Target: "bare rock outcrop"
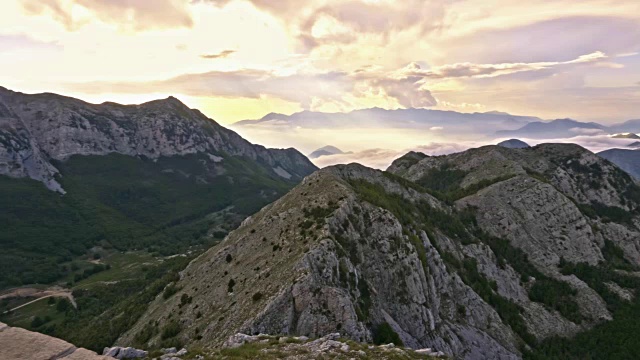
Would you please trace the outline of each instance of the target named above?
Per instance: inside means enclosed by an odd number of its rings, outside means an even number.
[[[199,346],[218,348],[224,344],[257,341],[262,333],[315,338],[336,332],[356,342],[385,342],[388,338],[413,349],[434,348],[450,357],[464,359],[519,359],[527,345],[554,336],[568,337],[613,318],[601,294],[603,286],[593,286],[566,269],[567,263],[598,268],[615,252],[637,266],[637,253],[630,250],[640,243],[637,224],[637,199],[630,195],[639,189],[621,170],[577,146],[552,144],[523,149],[486,147],[448,156],[432,157],[410,154],[392,165],[393,172],[382,172],[354,164],[326,168],[311,175],[282,198],[248,219],[219,245],[208,250],[185,269],[175,286],[180,292],[168,299],[157,297],[142,320],[117,342],[121,345],[131,344],[140,332],[154,334],[146,344],[151,347],[162,345],[161,330],[165,325],[178,330],[177,341],[190,341]],[[609,218],[604,210],[617,214],[628,212],[624,222]],[[623,297],[627,294],[609,283],[608,287]],[[607,234],[629,234],[612,240]],[[450,183],[442,184],[438,178],[447,178]]]
[[[63,360],[112,360],[115,358],[108,356],[101,356],[89,350],[77,347],[63,340],[38,333],[25,330],[20,328],[10,327],[0,322],[0,359],[23,360],[46,360],[50,359]]]

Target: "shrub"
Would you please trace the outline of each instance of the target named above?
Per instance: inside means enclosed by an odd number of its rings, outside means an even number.
[[[379,325],[373,332],[373,340],[375,344],[379,345],[392,343],[398,346],[404,346],[404,344],[397,333],[393,329],[389,324],[385,322]]]
[[[37,328],[44,324],[45,322],[39,316],[35,316],[37,317],[34,317],[31,323],[31,327],[33,328]]]
[[[60,298],[57,303],[56,308],[57,311],[60,312],[64,312],[68,311],[71,307],[71,303],[65,298]]]
[[[257,292],[253,294],[252,299],[255,303],[256,302],[261,300],[263,296],[260,292]]]
[[[163,299],[168,299],[180,290],[174,283],[172,283],[165,287],[165,288],[163,292]]]
[[[181,329],[180,324],[176,321],[175,320],[168,323],[163,327],[161,335],[162,340],[172,338],[176,336],[180,333]]]
[[[192,301],[192,296],[191,298],[188,294],[184,293],[181,297],[181,301],[180,306],[183,306],[191,303]]]

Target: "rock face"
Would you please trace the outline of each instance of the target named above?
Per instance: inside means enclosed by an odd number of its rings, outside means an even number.
[[[525,344],[553,336],[569,336],[612,318],[605,302],[595,290],[571,273],[561,272],[561,265],[579,263],[596,266],[605,261],[604,248],[619,248],[628,264],[640,265],[638,215],[637,185],[623,171],[576,145],[547,144],[521,150],[490,146],[448,156],[432,157],[413,152],[394,162],[386,173],[355,164],[326,168],[311,175],[289,193],[250,218],[221,243],[190,263],[175,286],[181,290],[167,300],[159,296],[139,323],[117,342],[122,345],[134,343],[137,333],[154,334],[146,345],[160,346],[163,328],[177,329],[177,340],[208,346],[220,346],[238,332],[253,336],[261,333],[297,335],[313,338],[336,332],[356,341],[384,343],[393,338],[414,349],[428,348],[459,359],[518,359]],[[623,221],[605,217],[621,211],[630,215]]]
[[[100,356],[93,352],[82,348],[77,348],[71,344],[56,338],[18,328],[9,327],[0,322],[0,359],[23,360],[49,359],[72,360],[112,360],[115,358],[108,356]]]
[[[128,359],[143,358],[147,357],[148,353],[147,351],[137,349],[130,347],[114,347],[110,348],[104,348],[103,355],[111,357],[118,359]]]
[[[264,165],[267,169],[284,178],[301,178],[316,170],[306,157],[294,149],[269,149],[249,143],[234,132],[224,128],[198,111],[189,108],[173,97],[138,105],[127,106],[111,103],[96,105],[49,93],[29,95],[11,91],[0,87],[0,174],[15,177],[29,177],[43,182],[52,190],[63,191],[55,178],[58,171],[51,161],[63,161],[74,155],[102,155],[113,153],[151,158],[166,157],[200,153],[208,153],[214,161],[221,161],[228,156],[244,157]]]

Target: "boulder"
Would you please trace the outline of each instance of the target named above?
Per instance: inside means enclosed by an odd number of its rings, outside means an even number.
[[[118,359],[126,359],[143,358],[147,357],[148,353],[147,351],[137,349],[130,347],[114,347],[110,348],[105,348],[102,355],[109,356]]]

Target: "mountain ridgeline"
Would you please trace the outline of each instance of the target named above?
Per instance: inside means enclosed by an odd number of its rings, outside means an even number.
[[[66,275],[67,269],[63,264],[97,246],[120,250],[145,249],[167,255],[178,253],[194,245],[209,245],[221,239],[247,216],[284,194],[304,177],[317,169],[306,157],[294,149],[267,149],[249,142],[174,98],[127,106],[111,103],[96,105],[50,93],[29,95],[0,88],[0,196],[2,203],[0,214],[0,287],[34,283],[50,283]]]
[[[217,347],[235,332],[303,335],[315,338],[335,331],[356,341],[399,344],[414,348],[431,347],[457,359],[638,358],[636,317],[640,315],[638,267],[640,263],[640,189],[627,173],[583,148],[569,144],[545,144],[521,149],[487,146],[452,155],[435,157],[413,152],[395,161],[385,173],[356,164],[334,166],[317,171],[288,193],[246,220],[222,242],[193,261],[170,286],[169,296],[156,297],[142,318],[117,343],[149,348],[188,343],[196,346]]]

